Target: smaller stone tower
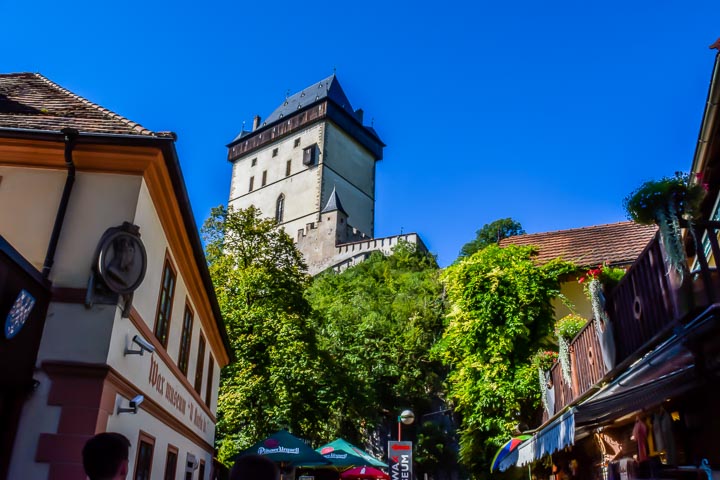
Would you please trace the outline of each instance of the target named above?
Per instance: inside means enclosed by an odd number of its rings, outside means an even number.
[[[310,223],[298,231],[297,240],[298,249],[303,253],[309,272],[314,275],[330,268],[340,271],[364,260],[374,251],[379,251],[389,255],[400,240],[414,244],[423,251],[428,251],[419,236],[415,233],[379,238],[371,238],[348,223],[349,217],[343,206],[337,191],[333,189],[325,206],[320,213],[319,221],[315,223]]]

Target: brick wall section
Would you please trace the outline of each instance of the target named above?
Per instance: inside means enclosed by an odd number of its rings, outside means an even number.
[[[52,384],[48,398],[48,405],[62,407],[57,433],[41,433],[39,440],[35,460],[50,464],[48,480],[85,480],[81,452],[86,441],[98,432],[105,431],[108,417],[114,407],[114,390],[107,385],[106,378],[108,374],[108,366],[92,365],[56,365],[48,363],[42,365],[47,372]]]

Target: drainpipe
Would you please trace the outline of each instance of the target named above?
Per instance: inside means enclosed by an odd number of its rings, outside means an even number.
[[[48,279],[54,262],[54,258],[69,200],[75,178],[75,167],[72,157],[72,151],[74,147],[76,139],[79,133],[76,129],[68,128],[60,130],[64,135],[65,148],[64,153],[67,170],[67,175],[65,184],[49,243],[45,261],[43,265],[42,272],[43,278]]]

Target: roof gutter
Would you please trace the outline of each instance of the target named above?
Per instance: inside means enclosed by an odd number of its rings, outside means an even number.
[[[697,145],[692,166],[692,172],[699,173],[703,171],[705,167],[709,150],[709,146],[717,118],[717,107],[720,100],[720,53],[716,54],[714,67],[701,126]]]
[[[45,260],[42,269],[42,278],[48,279],[54,262],[54,258],[68,205],[75,179],[75,166],[73,162],[72,153],[76,139],[79,133],[76,129],[66,128],[62,130],[65,146],[64,153],[67,170],[67,175],[65,184],[56,216],[48,247]]]

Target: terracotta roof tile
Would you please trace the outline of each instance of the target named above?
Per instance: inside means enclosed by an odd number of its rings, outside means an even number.
[[[549,232],[514,236],[501,240],[500,246],[504,247],[510,245],[535,245],[539,249],[537,259],[538,263],[545,263],[555,258],[562,258],[584,267],[599,265],[605,262],[612,265],[622,265],[631,264],[640,254],[655,234],[657,227],[639,225],[633,222],[628,221],[616,223]]]
[[[13,73],[11,74],[0,74],[0,127],[36,130],[52,130],[59,131],[64,128],[75,128],[81,132],[92,133],[157,136],[154,132],[105,108],[91,102],[63,88],[38,73]]]

